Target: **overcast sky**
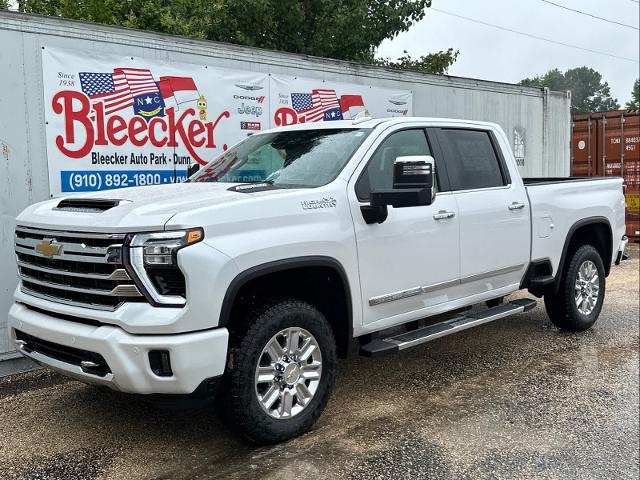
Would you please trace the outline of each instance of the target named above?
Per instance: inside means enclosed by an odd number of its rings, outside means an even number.
[[[499,26],[553,40],[636,60],[635,62],[618,59],[526,37],[469,21],[429,9],[424,19],[394,39],[385,41],[378,50],[378,56],[396,58],[406,50],[414,57],[452,47],[460,51],[459,60],[448,70],[451,75],[514,83],[524,78],[544,73],[552,68],[567,69],[580,66],[588,66],[600,72],[611,87],[612,94],[622,106],[630,99],[633,82],[639,75],[639,31],[562,9],[539,0],[433,0],[432,7]],[[638,27],[640,4],[633,0],[552,0],[557,4],[584,11],[604,18]]]

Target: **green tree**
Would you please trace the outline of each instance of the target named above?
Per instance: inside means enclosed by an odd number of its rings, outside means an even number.
[[[424,17],[432,0],[129,0],[18,0],[18,9],[23,12],[44,14],[206,39],[243,45],[366,63],[377,63],[400,68],[409,68],[441,74],[456,60],[457,52],[447,51],[423,56],[415,60],[407,56],[396,61],[375,59],[376,48],[386,39],[394,38]]]
[[[640,79],[636,79],[633,86],[632,95],[632,99],[626,103],[626,107],[630,109],[635,109],[640,108]]]
[[[428,73],[438,73],[440,74],[447,73],[448,69],[456,60],[460,52],[451,48],[444,51],[430,54],[413,59],[405,49],[404,55],[396,60],[392,60],[389,58],[380,58],[374,59],[373,63],[378,65],[406,70],[410,70]]]
[[[535,87],[546,87],[551,90],[562,91],[570,90],[572,94],[571,109],[572,113],[584,113],[599,112],[620,109],[617,99],[611,97],[610,87],[607,82],[603,82],[601,74],[593,69],[586,67],[571,68],[564,73],[557,69],[552,69],[543,75],[521,80],[520,85]]]

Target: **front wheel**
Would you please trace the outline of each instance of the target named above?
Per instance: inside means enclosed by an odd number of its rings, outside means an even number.
[[[322,313],[308,303],[296,300],[284,300],[274,302],[253,314],[244,334],[240,334],[232,348],[226,384],[221,405],[230,414],[227,419],[231,421],[234,428],[239,428],[243,435],[260,444],[269,444],[284,441],[299,435],[309,430],[322,412],[327,402],[334,383],[336,363],[336,347],[332,330]]]
[[[597,320],[603,305],[605,293],[605,274],[603,262],[597,250],[592,245],[583,245],[575,251],[563,275],[558,292],[554,294],[546,294],[544,298],[547,313],[551,321],[559,328],[571,331],[582,331],[591,327]]]

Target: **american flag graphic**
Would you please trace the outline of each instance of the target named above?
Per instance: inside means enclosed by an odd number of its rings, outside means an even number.
[[[158,88],[149,69],[129,68],[115,68],[112,73],[79,72],[79,77],[82,91],[92,100],[92,106],[98,103],[104,103],[104,114],[110,114],[133,105],[133,99],[139,95],[151,93],[160,93]]]
[[[299,121],[304,122],[313,122],[321,120],[335,120],[342,119],[340,105],[335,90],[323,89],[314,89],[311,94],[305,93],[291,93],[292,105],[293,109],[297,112]]]

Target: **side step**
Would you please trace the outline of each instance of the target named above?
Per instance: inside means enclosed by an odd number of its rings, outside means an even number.
[[[445,336],[480,325],[512,315],[528,311],[536,306],[536,299],[515,299],[514,301],[481,311],[460,316],[435,324],[427,326],[411,331],[399,334],[391,337],[375,339],[360,347],[360,355],[372,357],[389,353],[393,353]]]

